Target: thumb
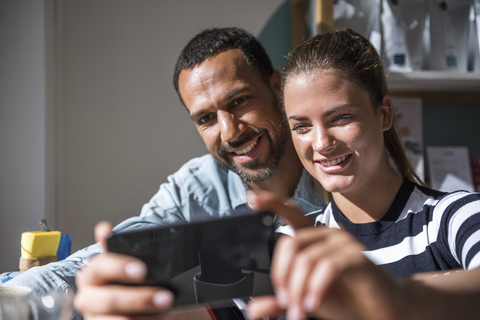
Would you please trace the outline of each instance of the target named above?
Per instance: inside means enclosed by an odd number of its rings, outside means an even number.
[[[107,237],[112,231],[113,227],[110,223],[106,221],[103,221],[96,224],[94,232],[95,234],[95,241],[97,242],[101,242],[102,246],[106,252],[107,250],[107,246],[106,241]]]

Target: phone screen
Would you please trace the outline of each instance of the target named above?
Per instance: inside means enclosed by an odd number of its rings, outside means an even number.
[[[176,305],[186,305],[271,294],[273,290],[270,281],[269,272],[275,239],[274,216],[269,212],[253,213],[236,213],[230,216],[188,223],[168,225],[149,229],[113,233],[107,240],[108,251],[134,256],[145,262],[148,268],[147,278],[144,285],[158,285],[170,288],[176,294]]]

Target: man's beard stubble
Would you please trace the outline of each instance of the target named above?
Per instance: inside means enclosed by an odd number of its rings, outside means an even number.
[[[280,122],[277,134],[276,139],[265,129],[256,129],[255,132],[239,139],[235,144],[228,147],[221,148],[215,158],[224,166],[228,169],[236,173],[245,181],[251,183],[258,183],[266,180],[271,177],[277,168],[283,154],[288,135],[289,134],[286,123],[282,120],[283,118],[277,101],[275,101],[277,109],[279,113]],[[269,157],[266,163],[260,163],[259,159],[252,160],[239,166],[234,164],[230,156],[230,150],[243,144],[255,137],[257,137],[262,134],[267,140],[270,147],[269,150]]]

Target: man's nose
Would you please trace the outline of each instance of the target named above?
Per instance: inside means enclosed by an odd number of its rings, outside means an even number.
[[[220,129],[222,141],[232,141],[236,140],[245,129],[245,126],[240,119],[239,119],[233,114],[227,111],[219,110],[217,113],[218,124]]]

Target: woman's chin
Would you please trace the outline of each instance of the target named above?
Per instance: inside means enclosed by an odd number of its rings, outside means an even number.
[[[319,179],[319,181],[322,185],[324,189],[331,193],[339,193],[348,191],[349,188],[351,184],[351,180],[346,177],[331,177],[328,179]]]

